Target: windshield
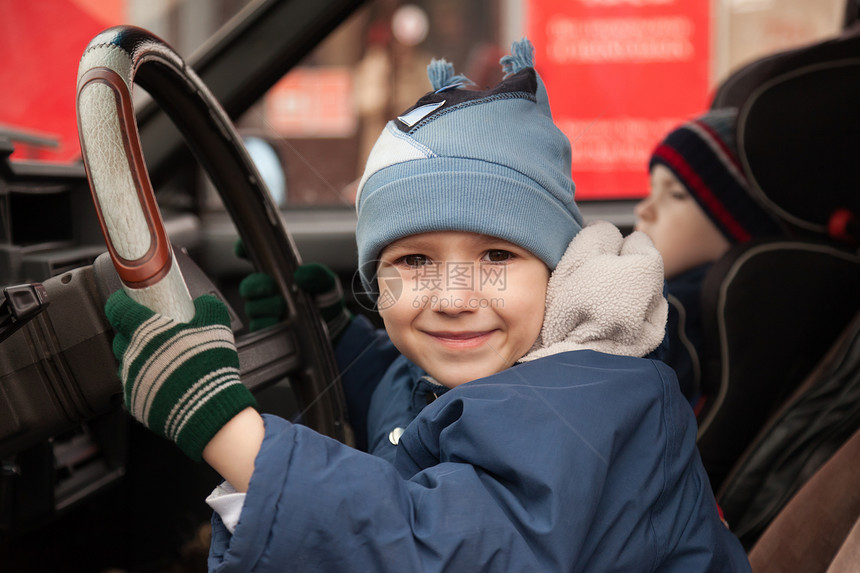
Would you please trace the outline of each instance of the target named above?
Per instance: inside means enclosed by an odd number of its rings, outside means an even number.
[[[34,159],[65,162],[78,159],[80,155],[75,114],[75,80],[79,61],[87,44],[96,34],[109,27],[121,24],[131,24],[147,29],[164,39],[186,58],[192,54],[214,33],[247,4],[249,0],[212,0],[203,2],[188,0],[47,0],[36,2],[20,2],[16,0],[0,0],[0,51],[5,57],[0,70],[0,134],[12,138],[16,145],[13,159]]]
[[[272,172],[270,183],[281,206],[350,205],[364,161],[384,122],[413,103],[429,87],[424,70],[431,57],[445,57],[480,87],[494,84],[501,76],[498,60],[516,40],[527,34],[536,45],[536,65],[547,86],[556,123],[571,139],[578,200],[635,199],[647,193],[646,163],[654,144],[673,126],[707,108],[716,85],[734,69],[760,56],[837,34],[842,25],[844,0],[722,0],[718,1],[634,0],[377,0],[368,2],[237,121],[263,171]],[[160,35],[190,62],[206,40],[244,7],[244,1],[58,0],[31,2],[1,0],[0,46],[6,58],[0,72],[0,129],[17,140],[13,159],[76,160],[79,156],[74,110],[74,80],[81,52],[92,37],[107,26],[130,22]]]

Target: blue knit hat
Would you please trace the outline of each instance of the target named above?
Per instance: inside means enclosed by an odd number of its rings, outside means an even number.
[[[655,149],[650,160],[649,169],[660,163],[669,168],[694,198],[705,213],[731,244],[742,243],[756,237],[781,234],[781,228],[776,221],[750,194],[748,183],[739,162],[735,136],[737,109],[716,109],[683,124],[671,132],[666,137]]]
[[[452,64],[436,59],[427,68],[433,89],[396,119],[387,124],[371,152],[356,194],[359,267],[365,287],[371,287],[379,253],[391,242],[410,235],[432,231],[468,231],[501,238],[528,250],[553,270],[570,242],[583,226],[582,217],[574,201],[575,186],[571,176],[571,150],[568,138],[553,124],[545,87],[533,67],[533,47],[527,39],[514,43],[511,54],[500,61],[507,76],[494,88],[483,91],[464,89],[468,79],[455,75]]]

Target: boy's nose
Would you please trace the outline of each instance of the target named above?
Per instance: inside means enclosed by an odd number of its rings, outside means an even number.
[[[480,306],[480,301],[482,296],[479,278],[476,274],[480,271],[472,264],[466,264],[460,265],[452,264],[447,267],[444,280],[439,284],[439,288],[435,293],[435,303],[431,305],[434,311],[451,316],[475,312]]]
[[[649,220],[653,218],[654,211],[653,208],[653,203],[650,196],[647,196],[637,203],[634,208],[634,213],[637,218],[644,220]]]
[[[441,291],[431,305],[432,311],[452,317],[467,314],[471,314],[477,311],[481,307],[480,299],[476,294],[459,291],[449,291]]]

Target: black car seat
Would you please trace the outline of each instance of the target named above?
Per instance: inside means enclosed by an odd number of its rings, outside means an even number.
[[[722,85],[715,96],[714,105],[738,107],[737,139],[740,159],[755,198],[783,222],[787,234],[738,246],[712,266],[703,285],[703,390],[707,398],[699,415],[699,450],[715,491],[720,491],[730,470],[779,406],[801,384],[860,308],[860,260],[857,255],[860,211],[860,168],[855,164],[860,153],[860,29],[855,28],[832,40],[771,56],[742,68]],[[737,515],[726,512],[730,524]]]
[[[793,513],[800,511],[786,505],[795,494],[860,427],[860,311],[817,366],[768,421],[751,446],[742,456],[726,479],[717,497],[732,530],[746,547],[750,548],[783,508]],[[830,512],[821,519],[839,519],[843,527],[850,527],[847,517],[840,517],[840,512],[851,511],[850,522],[860,516],[860,455],[852,461],[855,480],[848,489],[830,480],[833,492],[826,492],[820,503],[825,506],[829,496],[844,496],[844,505],[835,512]],[[831,543],[830,536],[844,534],[832,524],[827,527],[813,528],[809,530],[825,538],[818,540],[804,539],[803,543]],[[796,505],[806,502],[796,500],[790,503]],[[781,517],[787,521],[795,518]],[[860,443],[860,436],[853,441]]]
[[[702,348],[703,388],[708,398],[699,417],[699,449],[713,487],[716,492],[740,456],[776,409],[823,357],[860,305],[860,259],[852,253],[824,243],[798,240],[764,240],[734,248],[711,268],[704,281],[702,294],[704,335]],[[736,517],[726,506],[727,516]]]

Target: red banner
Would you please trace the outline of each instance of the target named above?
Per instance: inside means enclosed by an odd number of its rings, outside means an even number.
[[[18,143],[13,157],[19,159],[37,159],[67,161],[80,157],[75,111],[76,81],[79,61],[89,41],[106,27],[124,22],[124,0],[45,0],[37,2],[21,2],[17,0],[0,0],[0,51],[5,59],[0,69],[0,125],[56,141],[57,147],[34,147]]]
[[[572,144],[573,168],[577,199],[640,198],[648,192],[647,162],[652,150],[668,131],[682,121],[707,109],[709,104],[710,30],[710,3],[703,0],[528,0],[528,36],[535,46],[536,67],[546,85],[556,123],[568,136]]]

